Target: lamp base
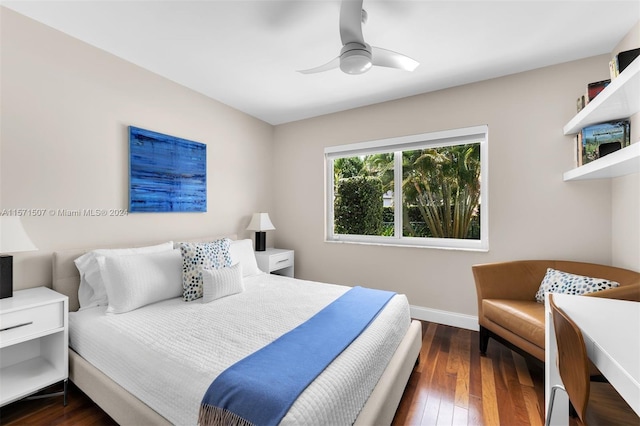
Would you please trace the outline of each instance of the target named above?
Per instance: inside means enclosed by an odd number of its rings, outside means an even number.
[[[266,247],[266,232],[262,231],[260,231],[255,233],[255,251],[265,251]]]
[[[0,299],[12,297],[13,289],[13,281],[12,283],[13,273],[12,267],[13,261],[13,257],[10,255],[0,255]]]

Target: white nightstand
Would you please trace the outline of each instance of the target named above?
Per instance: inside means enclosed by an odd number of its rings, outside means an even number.
[[[263,271],[269,273],[291,277],[294,277],[294,250],[268,248],[264,251],[256,251],[255,254],[258,266]]]
[[[28,396],[46,387],[64,381],[64,391],[49,395],[64,395],[65,406],[68,374],[68,298],[48,288],[38,287],[13,292],[13,297],[0,300],[0,407]]]

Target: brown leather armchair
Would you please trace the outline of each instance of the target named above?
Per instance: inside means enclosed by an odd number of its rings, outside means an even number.
[[[548,268],[584,276],[609,279],[619,283],[620,287],[589,294],[591,296],[640,301],[640,272],[605,265],[568,261],[541,260],[522,260],[476,265],[472,267],[477,291],[478,313],[480,332],[480,352],[485,355],[490,337],[515,349],[529,354],[543,362],[545,358],[545,325],[544,304],[536,302],[535,295],[545,275]]]

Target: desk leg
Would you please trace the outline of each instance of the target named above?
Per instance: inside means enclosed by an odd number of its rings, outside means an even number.
[[[545,348],[545,419],[548,415],[551,402],[551,390],[554,385],[562,385],[562,383],[557,366],[557,347],[552,315],[548,301],[545,301]],[[568,426],[569,422],[569,401],[566,392],[559,388],[554,394],[553,410],[551,419],[547,419],[547,424],[555,426]]]

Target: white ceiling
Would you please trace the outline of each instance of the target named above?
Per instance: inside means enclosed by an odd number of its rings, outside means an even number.
[[[340,4],[339,0],[171,1],[23,1],[1,1],[5,6],[271,124],[278,124],[496,77],[610,52],[640,18],[640,0],[611,1],[477,0],[363,0],[369,19],[363,28],[365,40],[371,45],[398,51],[422,63],[413,73],[376,66],[366,74],[355,76],[344,74],[338,69],[319,74],[303,75],[295,71],[321,65],[337,56],[341,47],[338,27]]]

